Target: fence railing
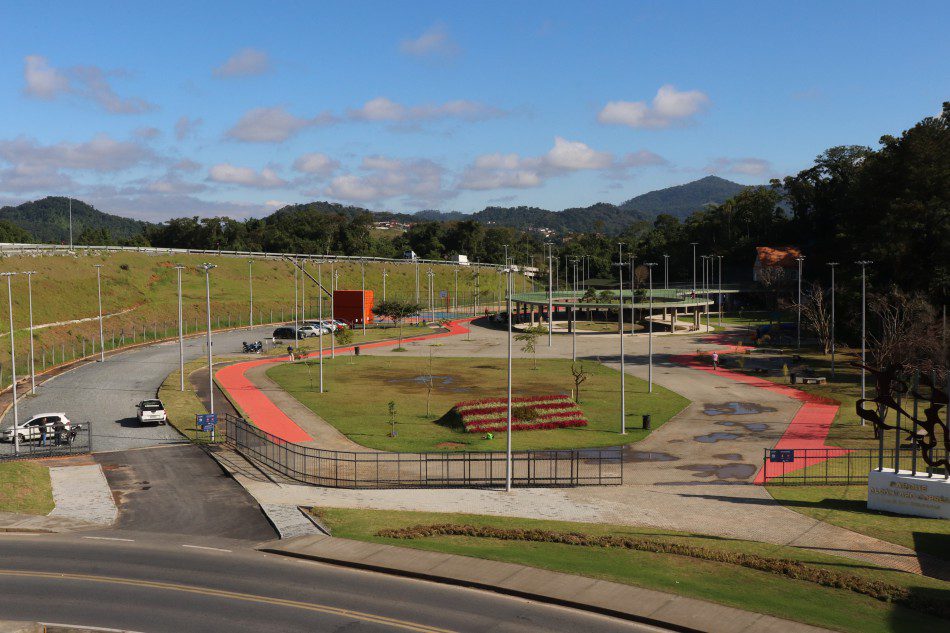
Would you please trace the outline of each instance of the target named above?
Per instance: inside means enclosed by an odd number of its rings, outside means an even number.
[[[0,462],[24,459],[33,459],[84,454],[91,453],[91,439],[88,427],[74,430],[76,435],[61,437],[58,441],[51,430],[47,437],[45,446],[39,439],[22,440],[19,444],[19,452],[16,452],[16,445],[12,442],[0,444]]]
[[[241,418],[225,413],[217,431],[224,431],[224,441],[240,453],[295,481],[324,487],[377,489],[382,488],[488,488],[504,486],[506,478],[506,454],[502,452],[443,452],[421,453],[355,452],[325,450],[287,442],[261,430]],[[568,487],[598,485],[620,485],[623,480],[623,456],[619,447],[600,449],[518,451],[512,452],[512,485],[519,487]]]
[[[827,485],[860,484],[867,482],[869,472],[878,468],[879,464],[883,460],[885,468],[891,468],[894,461],[895,453],[894,449],[862,448],[849,449],[844,448],[789,449],[792,461],[770,461],[770,449],[765,449],[763,458],[764,482],[769,485]],[[902,470],[915,470],[920,475],[944,478],[947,472],[942,468],[930,469],[919,455],[915,461],[907,450],[901,450],[899,463]],[[934,456],[939,458],[940,454]]]

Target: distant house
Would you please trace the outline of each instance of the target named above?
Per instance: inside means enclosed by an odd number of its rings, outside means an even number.
[[[413,251],[412,250],[408,250],[403,252],[403,259],[410,260],[414,260],[418,259],[418,258],[417,254]]]
[[[796,258],[801,257],[801,249],[795,246],[773,247],[756,247],[756,256],[753,268],[753,281],[759,282],[771,279],[774,280],[777,275],[786,280],[796,281],[798,277],[798,270],[799,264]]]
[[[470,264],[469,260],[467,255],[463,254],[458,254],[450,257],[449,260],[450,261],[457,264],[466,266]]]

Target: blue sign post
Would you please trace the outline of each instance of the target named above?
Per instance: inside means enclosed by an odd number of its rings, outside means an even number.
[[[769,461],[773,463],[792,463],[794,460],[794,449],[770,449],[769,456]]]
[[[196,425],[203,431],[209,431],[213,432],[218,420],[217,413],[212,413],[208,414],[196,414]]]

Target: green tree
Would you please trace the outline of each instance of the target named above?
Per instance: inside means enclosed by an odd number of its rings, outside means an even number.
[[[539,325],[526,328],[514,336],[514,340],[522,343],[522,351],[527,354],[532,354],[533,358],[533,369],[538,370],[536,350],[536,344],[539,336],[548,332],[547,326]]]
[[[421,304],[407,301],[393,300],[378,303],[373,309],[374,315],[390,319],[397,325],[399,331],[398,338],[398,345],[397,350],[402,350],[403,327],[403,323],[405,319],[417,314],[422,311],[423,307]]]

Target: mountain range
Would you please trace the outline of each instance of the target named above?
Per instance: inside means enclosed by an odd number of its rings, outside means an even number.
[[[533,207],[488,207],[473,214],[428,210],[413,214],[390,212],[374,212],[358,207],[325,202],[314,202],[303,205],[291,205],[277,210],[274,214],[286,214],[302,207],[311,207],[319,212],[352,216],[370,212],[376,220],[395,220],[403,222],[473,220],[481,223],[508,226],[526,230],[546,229],[558,233],[603,232],[609,234],[617,234],[634,222],[651,220],[663,212],[682,219],[710,204],[720,204],[742,191],[746,186],[715,176],[708,176],[692,182],[649,192],[630,199],[621,204],[597,203],[587,207],[554,211]],[[40,200],[0,208],[0,221],[6,221],[25,230],[38,242],[63,243],[69,240],[69,199],[65,197],[47,197]],[[144,232],[149,223],[103,212],[84,202],[72,199],[73,236],[76,241],[83,232],[106,232],[115,240],[129,239]]]

